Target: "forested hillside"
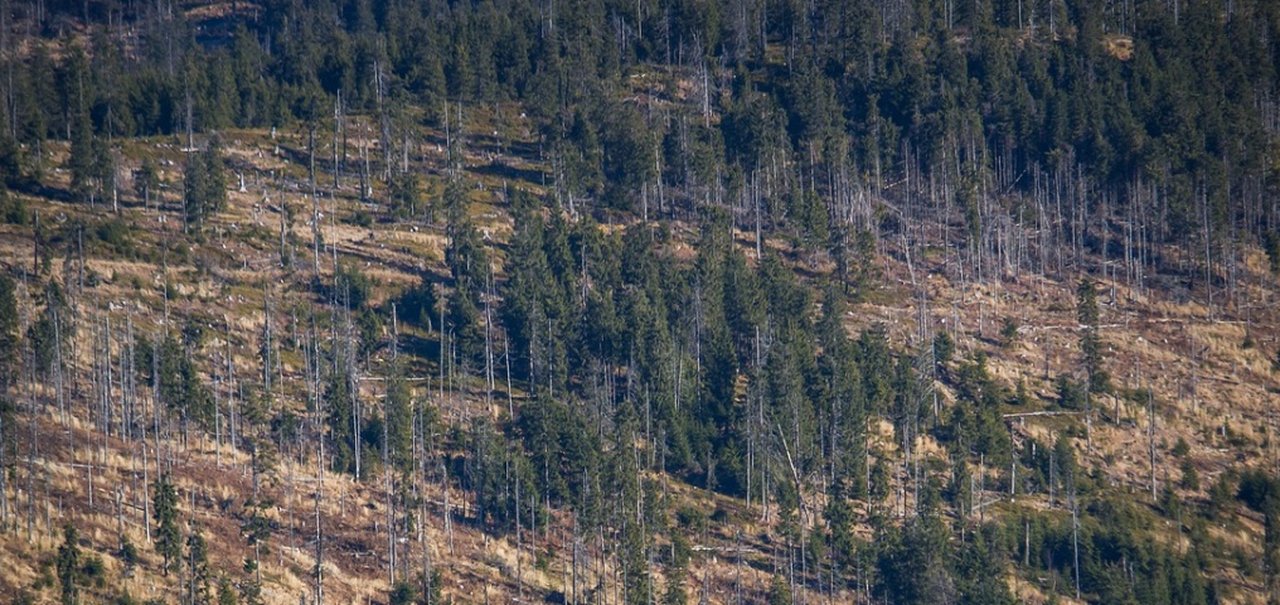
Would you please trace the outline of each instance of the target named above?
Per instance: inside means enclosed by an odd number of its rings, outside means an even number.
[[[1280,287],[1280,3],[1267,0],[496,0],[0,1],[0,602],[231,604],[409,603],[738,604],[1280,603]]]

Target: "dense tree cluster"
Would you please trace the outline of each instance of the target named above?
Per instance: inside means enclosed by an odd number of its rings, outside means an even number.
[[[1228,271],[1239,255],[1236,233],[1274,242],[1279,217],[1267,199],[1267,144],[1273,133],[1265,108],[1274,90],[1277,16],[1272,2],[1142,0],[1108,8],[1090,0],[1035,5],[995,0],[958,5],[930,0],[888,6],[868,1],[824,3],[591,2],[567,11],[524,2],[439,3],[263,2],[239,19],[213,24],[183,19],[152,5],[92,5],[87,18],[137,30],[136,47],[128,48],[106,27],[56,56],[45,43],[5,57],[13,86],[4,106],[5,181],[18,187],[43,173],[42,141],[68,138],[72,197],[89,201],[115,194],[114,146],[121,137],[290,124],[316,125],[339,112],[377,115],[393,207],[408,216],[419,212],[414,176],[392,176],[394,157],[415,145],[407,107],[422,107],[433,124],[451,123],[450,103],[518,101],[531,113],[560,199],[671,217],[712,204],[732,208],[737,226],[787,234],[809,248],[847,257],[859,235],[942,239],[973,278],[1021,270],[1101,269],[1086,261],[1086,251],[1124,258],[1131,282],[1168,268],[1157,246],[1171,242],[1200,253],[1201,277]],[[692,89],[675,111],[627,102],[629,75],[679,75]],[[51,42],[85,11],[77,4],[52,3],[37,14],[27,4],[10,8]],[[186,197],[192,219],[217,206],[192,176]],[[886,214],[871,200],[884,198],[902,215]]]

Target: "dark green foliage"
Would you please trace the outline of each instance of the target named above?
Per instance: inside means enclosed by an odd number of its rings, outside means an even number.
[[[264,602],[262,594],[263,592],[262,586],[256,575],[259,570],[259,563],[251,558],[246,558],[243,567],[243,571],[247,576],[239,583],[239,593],[237,598],[238,602],[244,605],[262,605]]]
[[[18,186],[22,180],[21,153],[16,141],[11,137],[9,132],[0,132],[0,205],[5,204],[9,188]]]
[[[1017,337],[1019,327],[1016,321],[1011,317],[1006,317],[1003,321],[1000,331],[1000,342],[1003,347],[1008,347],[1012,345]]]
[[[1090,279],[1084,278],[1079,283],[1077,289],[1077,315],[1082,328],[1080,343],[1083,364],[1088,377],[1088,388],[1091,393],[1107,392],[1110,388],[1110,378],[1108,373],[1103,367],[1103,345],[1099,332],[1099,312],[1097,302],[1096,286]]]
[[[134,184],[136,196],[143,201],[145,206],[150,207],[153,199],[158,199],[158,190],[160,185],[159,172],[153,160],[149,156],[144,158],[140,166],[134,173]]]
[[[695,528],[677,528],[671,535],[672,544],[671,549],[672,555],[666,570],[666,585],[662,598],[662,605],[687,605],[687,592],[685,586],[688,574],[688,566],[691,555],[691,546],[683,531]]]
[[[127,578],[132,576],[136,567],[140,560],[140,555],[135,545],[126,537],[121,537],[122,543],[117,555],[123,565],[123,575]]]
[[[1268,113],[1280,77],[1273,66],[1280,11],[1260,0],[1183,3],[1181,17],[1150,1],[1109,8],[1086,2],[875,3],[604,2],[589,0],[555,11],[539,3],[261,3],[250,18],[229,13],[213,27],[181,12],[156,19],[147,3],[52,3],[30,37],[82,31],[64,46],[36,39],[0,61],[9,77],[0,145],[0,208],[9,222],[26,223],[20,200],[42,195],[45,158],[68,149],[69,199],[95,203],[115,187],[117,141],[141,134],[210,142],[186,154],[181,202],[187,225],[197,230],[226,204],[225,168],[215,130],[280,126],[282,154],[296,153],[290,132],[313,131],[325,151],[335,103],[361,126],[386,123],[365,175],[393,218],[447,216],[447,278],[430,277],[395,300],[398,320],[439,333],[438,369],[460,368],[462,391],[489,362],[511,365],[511,414],[456,430],[442,442],[486,529],[503,531],[545,520],[547,505],[580,515],[584,526],[605,530],[626,602],[650,598],[655,564],[667,567],[666,601],[683,601],[687,554],[651,564],[661,531],[644,479],[660,471],[727,494],[779,505],[784,539],[808,538],[808,561],[834,564],[837,583],[859,583],[887,602],[1008,603],[1000,578],[1013,538],[960,517],[951,529],[931,507],[939,489],[924,483],[918,516],[862,545],[852,528],[889,521],[879,509],[904,477],[906,450],[927,434],[948,448],[921,461],[924,478],[948,478],[947,500],[968,513],[978,463],[994,483],[1016,462],[1020,488],[1054,492],[1027,558],[1060,590],[1072,574],[1061,508],[1070,493],[1084,503],[1082,580],[1085,599],[1103,602],[1207,602],[1203,560],[1161,551],[1135,537],[1145,518],[1092,502],[1104,484],[1073,455],[1078,426],[1054,426],[1057,442],[1013,441],[1001,412],[1013,404],[1032,412],[1035,383],[996,380],[981,355],[957,359],[954,325],[908,350],[874,324],[851,341],[842,303],[871,295],[885,252],[917,273],[941,267],[948,281],[1015,279],[1030,269],[1066,281],[1095,266],[1112,277],[1122,254],[1153,280],[1184,279],[1211,300],[1244,244],[1260,243],[1280,271],[1276,209],[1262,201],[1274,188]],[[334,470],[413,469],[413,419],[420,413],[405,376],[424,360],[384,366],[386,308],[371,308],[375,285],[353,264],[314,289],[334,308],[342,344],[318,353],[327,444]],[[215,416],[200,339],[170,336],[137,346],[139,378],[156,379],[158,403],[187,424],[208,429]],[[1081,372],[1057,380],[1059,407],[1082,411],[1110,387],[1096,285],[1087,277],[1076,288]],[[244,402],[255,476],[312,430],[305,417],[265,395]],[[40,375],[77,367],[68,343],[74,318],[64,292],[50,282],[28,336]],[[467,172],[494,171],[508,196],[515,231],[507,247],[486,242],[469,202],[483,199]],[[447,131],[448,180],[442,199],[423,201],[421,150]],[[15,374],[19,334],[0,281],[0,382]],[[819,575],[777,573],[770,601],[801,600]],[[134,234],[121,221],[87,232],[101,248],[128,255]],[[42,218],[40,271],[49,276],[68,243]],[[271,535],[265,501],[250,502],[243,529],[255,547]],[[356,370],[389,371],[385,400],[360,401]],[[133,178],[138,198],[159,200],[159,169],[148,156]],[[1239,498],[1260,511],[1274,498],[1267,480],[1245,476]],[[803,527],[799,507],[822,487],[828,527]],[[395,602],[436,601],[427,578],[395,586]],[[1225,478],[1210,487],[1210,515],[1227,512],[1235,485]],[[262,599],[256,556],[241,594],[251,605]],[[519,140],[478,127],[507,128],[507,110],[523,112]],[[1114,58],[1103,43],[1123,35],[1133,38],[1132,57]],[[866,428],[891,420],[895,444],[881,448]],[[1005,347],[1017,338],[1017,324],[1007,318],[998,333]],[[383,165],[403,141],[408,166]],[[345,220],[373,227],[371,205]],[[1190,462],[1183,464],[1183,488],[1197,489]],[[288,338],[263,348],[272,361]],[[496,159],[471,165],[477,150]]]
[[[224,160],[222,156],[220,141],[215,137],[210,139],[203,151],[189,150],[184,168],[183,197],[184,220],[186,225],[198,227],[203,225],[207,217],[222,210],[227,200]]]
[[[1058,399],[1058,403],[1062,408],[1070,410],[1085,410],[1088,395],[1086,385],[1081,384],[1073,380],[1065,375],[1061,375],[1056,382],[1056,387]]]
[[[467,370],[482,367],[485,362],[485,331],[478,302],[479,294],[468,285],[458,285],[449,297],[444,327],[449,331],[451,342],[456,348],[454,352]]]
[[[541,470],[541,487],[555,504],[573,503],[585,491],[584,479],[597,470],[600,443],[579,413],[563,403],[543,395],[521,407],[518,419],[518,427],[533,468]]]
[[[334,278],[334,282],[328,293],[329,300],[350,310],[359,310],[364,308],[372,292],[374,285],[373,281],[357,266],[351,263],[340,263]]]
[[[71,174],[70,183],[71,194],[76,201],[89,203],[96,192],[93,182],[95,158],[95,135],[89,111],[91,95],[88,61],[83,48],[75,47],[64,63],[59,84],[65,96],[66,110],[69,117],[68,133],[71,144],[66,166]]]
[[[413,582],[416,586],[411,593],[416,599],[408,602],[423,605],[435,605],[445,603],[442,591],[443,587],[443,579],[439,569],[432,569],[428,575],[419,572],[415,574]]]
[[[170,412],[176,412],[185,426],[189,422],[193,422],[202,427],[211,427],[214,420],[214,407],[212,395],[200,378],[201,373],[191,356],[192,346],[180,343],[171,335],[167,334],[158,351],[158,371],[159,397]]]
[[[933,337],[932,348],[935,361],[939,366],[945,365],[951,361],[955,348],[954,341],[948,332],[944,331],[940,331]]]
[[[654,168],[652,134],[639,111],[631,104],[620,104],[606,111],[601,135],[601,166],[606,185],[603,194],[603,202],[612,209],[633,210],[638,205],[637,194],[652,177]],[[583,167],[583,174],[580,178],[589,184],[593,169],[588,165]],[[585,161],[589,163],[591,146],[588,141],[584,148],[589,151]]]
[[[959,602],[965,605],[1013,605],[1015,601],[1003,576],[999,571],[1005,564],[1008,555],[1002,548],[1003,538],[1000,534],[1001,528],[995,525],[984,525],[975,532],[971,541],[967,542],[960,548],[955,565],[956,586],[960,596]]]
[[[1200,482],[1199,473],[1194,464],[1189,460],[1184,460],[1180,467],[1181,477],[1179,481],[1179,487],[1188,490],[1198,490],[1200,486]]]
[[[1252,469],[1240,475],[1240,486],[1235,496],[1250,508],[1262,513],[1263,521],[1262,550],[1262,571],[1266,578],[1266,590],[1273,596],[1277,594],[1276,574],[1280,572],[1280,480],[1259,469]]]
[[[824,511],[824,517],[829,525],[829,534],[827,541],[834,566],[843,575],[857,566],[857,558],[860,545],[854,534],[855,512],[845,496],[844,489],[837,484]]]
[[[413,174],[405,174],[394,178],[389,182],[388,206],[392,215],[398,218],[415,218],[432,209],[432,207],[423,204],[419,178]],[[427,213],[428,220],[432,219],[432,213]]]
[[[252,561],[254,565],[252,570],[256,572],[260,563],[260,557],[267,552],[267,545],[276,529],[276,522],[265,514],[271,506],[270,500],[262,499],[255,500],[251,498],[244,503],[247,514],[240,527],[241,534],[245,537],[247,544],[253,549],[255,557]]]
[[[15,280],[4,274],[0,279],[0,394],[13,382],[16,376],[17,364],[20,354],[18,328],[19,320],[16,293]]]
[[[134,240],[137,236],[134,226],[122,220],[110,220],[100,223],[85,235],[86,246],[97,244],[106,247],[113,253],[126,256],[133,252]]]
[[[1077,467],[1075,452],[1071,439],[1067,435],[1063,434],[1058,436],[1054,446],[1054,458],[1053,463],[1056,469],[1057,480],[1062,486],[1066,486],[1068,492],[1072,491],[1075,487]]]
[[[397,365],[387,383],[387,388],[384,400],[386,419],[386,449],[389,459],[383,461],[406,475],[413,470],[413,429],[416,404],[412,399],[412,394],[408,384],[403,378],[403,370]]]
[[[467,213],[465,192],[459,190],[462,183],[455,181],[449,184],[446,190],[446,204],[448,208],[450,241],[446,251],[446,262],[452,275],[454,288],[448,302],[444,329],[450,332],[451,343],[456,346],[456,354],[466,367],[473,368],[483,366],[485,336],[481,313],[481,297],[491,286],[492,272],[484,246]]]
[[[950,549],[945,528],[937,518],[930,513],[910,521],[903,528],[892,528],[877,540],[880,544],[880,558],[878,562],[879,593],[889,602],[898,605],[907,605],[946,602],[954,602],[958,595],[954,580],[947,566]]]
[[[329,373],[323,396],[326,410],[330,444],[328,449],[332,457],[333,471],[356,473],[355,459],[357,442],[357,433],[364,428],[356,425],[355,408],[357,404],[356,395],[345,356],[338,356],[334,369]]]
[[[1223,472],[1208,490],[1209,498],[1206,514],[1210,519],[1215,519],[1227,511],[1230,506],[1235,502],[1237,493],[1236,478],[1231,472]]]
[[[1273,231],[1267,233],[1263,239],[1263,247],[1268,259],[1270,269],[1273,274],[1280,275],[1280,232]]]
[[[237,605],[239,601],[239,597],[234,589],[230,580],[226,576],[219,578],[216,601],[217,605]]]
[[[767,597],[767,601],[768,605],[792,605],[793,599],[790,587],[782,576],[775,574],[771,580]]]
[[[513,356],[512,371],[527,380],[536,389],[546,388],[553,393],[564,388],[568,372],[567,336],[572,328],[577,272],[568,243],[568,226],[556,212],[545,223],[532,195],[517,191],[513,197],[513,212],[518,229],[512,237],[508,280],[504,289],[503,320]]]
[[[1001,415],[1001,407],[1012,398],[1007,386],[990,375],[987,369],[985,356],[979,353],[974,360],[961,363],[955,371],[950,381],[955,388],[958,400],[952,412],[950,437],[954,439],[964,455],[976,454],[985,457],[987,463],[1003,467],[1008,461],[1012,451],[1008,429]]]
[[[176,491],[167,476],[163,476],[152,486],[153,496],[153,505],[156,522],[156,534],[155,541],[156,549],[163,559],[163,573],[167,576],[172,565],[180,561],[182,546],[182,540],[180,530],[177,523],[178,503]]]
[[[414,586],[408,582],[403,580],[398,582],[393,586],[388,598],[389,605],[412,605],[418,602],[418,596]]]
[[[59,546],[56,561],[57,573],[60,589],[60,604],[65,605],[74,605],[79,602],[79,595],[80,589],[78,585],[81,580],[82,571],[81,566],[82,557],[78,542],[79,538],[74,526],[67,524],[63,530],[63,543]]]
[[[0,222],[11,225],[26,225],[30,220],[30,215],[26,203],[16,195],[10,192],[6,186],[0,183]]]
[[[45,307],[37,320],[29,327],[27,336],[34,351],[36,368],[45,376],[49,376],[55,365],[63,363],[65,346],[74,329],[73,317],[62,288],[51,279],[45,289]]]
[[[854,345],[849,339],[842,324],[843,308],[834,292],[828,291],[822,315],[817,326],[822,353],[817,360],[817,376],[821,382],[816,397],[820,427],[829,435],[822,438],[823,456],[839,485],[848,490],[847,496],[866,497],[866,424],[869,414],[862,384],[863,378]],[[837,546],[844,544],[837,538]]]
[[[468,435],[469,445],[464,485],[476,493],[477,517],[487,526],[501,532],[513,530],[517,520],[526,527],[531,527],[542,513],[542,503],[535,479],[535,471],[521,448],[506,448],[502,435],[496,432],[491,423],[482,419],[474,422]]]
[[[1273,501],[1280,504],[1280,481],[1276,480],[1261,470],[1250,470],[1243,473],[1240,477],[1236,494],[1236,498],[1244,503],[1255,511],[1264,512],[1269,506],[1273,506]]]
[[[211,580],[208,556],[208,546],[203,536],[198,532],[192,532],[187,539],[187,567],[184,580],[187,597],[186,602],[192,605],[208,605],[210,601],[210,586]]]
[[[110,601],[107,601],[112,605],[138,605],[138,601],[133,598],[131,594],[126,591],[120,594]]]
[[[1183,553],[1142,535],[1143,526],[1152,522],[1145,511],[1119,500],[1105,499],[1091,503],[1080,511],[1078,531],[1074,537],[1070,516],[1036,515],[1025,519],[1015,520],[1005,527],[1007,532],[1018,537],[1017,548],[1033,569],[1058,572],[1059,583],[1069,588],[1074,582],[1075,544],[1079,545],[1081,596],[1090,603],[1145,603],[1152,602],[1204,605],[1211,602],[1211,588],[1201,572],[1207,566],[1198,549],[1194,547]]]

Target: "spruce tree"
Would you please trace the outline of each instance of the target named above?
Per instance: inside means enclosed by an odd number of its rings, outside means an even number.
[[[51,279],[45,289],[45,307],[37,320],[29,326],[27,336],[34,352],[36,369],[47,376],[52,372],[61,355],[70,336],[74,332],[73,315],[63,288],[56,281]]]
[[[184,165],[183,178],[183,218],[184,228],[189,230],[194,226],[202,224],[207,206],[204,197],[207,185],[206,166],[201,157],[193,152],[189,152]]]
[[[16,297],[16,288],[14,280],[6,275],[0,275],[0,394],[14,379],[17,362],[19,355],[18,322],[19,318]]]
[[[134,186],[136,195],[144,204],[144,208],[150,208],[153,198],[156,194],[160,184],[159,177],[159,172],[154,162],[150,157],[146,157],[134,174]]]
[[[239,597],[236,592],[230,580],[226,576],[219,578],[217,594],[217,605],[238,605],[239,601]]]
[[[179,561],[181,557],[182,543],[181,533],[177,521],[177,494],[168,476],[164,474],[153,486],[153,505],[157,525],[156,542],[156,549],[163,559],[163,574],[167,576],[172,564]]]
[[[60,604],[65,605],[74,605],[79,602],[79,584],[81,572],[81,554],[78,542],[78,534],[74,526],[67,524],[63,530],[63,544],[59,546],[56,561],[56,567],[60,588]]]
[[[208,557],[208,546],[203,536],[198,532],[193,531],[187,538],[187,572],[185,580],[186,584],[187,601],[188,605],[206,605],[210,604],[209,593],[211,580]]]
[[[1103,366],[1103,347],[1099,332],[1099,313],[1095,283],[1088,278],[1082,278],[1077,287],[1077,315],[1082,328],[1080,343],[1082,359],[1088,378],[1089,391],[1095,393],[1106,392],[1110,387],[1110,378]]]
[[[184,168],[184,187],[183,191],[184,213],[184,222],[188,228],[202,226],[207,217],[223,209],[227,200],[224,160],[222,156],[220,141],[215,137],[210,139],[204,150],[199,152],[192,151],[188,153]]]

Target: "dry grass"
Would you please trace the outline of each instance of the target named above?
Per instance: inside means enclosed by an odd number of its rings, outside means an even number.
[[[233,366],[245,377],[259,372],[256,347],[269,298],[275,326],[288,326],[288,311],[312,305],[311,204],[305,190],[280,184],[305,181],[307,172],[284,152],[306,149],[302,132],[233,131],[223,134],[229,156],[245,175],[245,192],[230,191],[228,209],[210,220],[207,240],[162,265],[156,253],[165,239],[180,237],[173,213],[140,208],[130,199],[123,216],[141,226],[135,246],[152,253],[128,259],[91,255],[87,267],[108,279],[80,297],[84,317],[132,318],[139,333],[152,332],[162,323],[166,279],[178,295],[167,302],[176,321],[193,312],[212,320],[218,331],[197,355],[210,363],[222,349],[224,320],[232,342]],[[1250,253],[1245,264],[1250,275],[1241,290],[1249,305],[1214,315],[1198,299],[1187,302],[1132,292],[1118,284],[1104,284],[1102,320],[1108,367],[1118,388],[1152,388],[1157,405],[1158,479],[1161,486],[1180,477],[1171,448],[1181,438],[1201,476],[1201,489],[1178,491],[1180,498],[1204,499],[1206,486],[1227,470],[1260,465],[1276,458],[1267,443],[1275,432],[1272,357],[1280,335],[1280,320],[1262,254]],[[11,525],[0,541],[0,594],[35,584],[43,561],[57,548],[59,525],[70,520],[82,529],[88,549],[101,554],[114,574],[120,527],[143,555],[144,566],[121,586],[141,598],[173,594],[176,579],[158,575],[159,560],[147,542],[143,513],[149,481],[156,477],[154,442],[143,446],[97,435],[82,406],[66,420],[47,407],[36,423],[43,440],[28,494],[28,468],[20,462],[10,489]],[[1052,405],[1057,375],[1080,376],[1073,282],[1026,276],[998,284],[960,284],[947,279],[936,259],[914,267],[925,295],[923,313],[904,265],[883,259],[884,289],[847,311],[850,332],[880,324],[896,345],[923,346],[917,335],[946,330],[956,336],[959,357],[986,353],[991,374],[1011,387],[1023,381],[1042,407]],[[277,503],[268,514],[280,524],[265,564],[268,602],[291,605],[310,590],[316,494],[326,538],[325,591],[333,603],[377,600],[387,591],[386,501],[380,485],[324,472],[283,454],[264,491]],[[421,543],[413,536],[403,546],[414,569],[426,552],[444,573],[446,594],[462,602],[509,599],[518,592],[514,571],[519,568],[527,596],[563,590],[570,551],[564,539],[570,519],[556,511],[548,534],[529,536],[518,553],[512,536],[492,538],[468,522],[468,497],[454,486],[425,485],[430,502]],[[249,554],[238,521],[252,481],[247,454],[199,437],[188,444],[163,440],[160,451],[172,454],[183,519],[207,534],[221,574],[239,578],[238,563]],[[335,198],[320,199],[322,238],[376,282],[375,304],[441,268],[447,240],[439,226],[360,226],[344,220],[363,208],[350,175]],[[718,525],[699,538],[687,585],[690,597],[728,603],[739,588],[749,601],[762,599],[771,577],[765,570],[772,546],[761,539],[777,520],[758,508],[672,480],[667,484],[677,505],[727,512],[742,535],[742,566],[728,526]],[[1088,439],[1074,442],[1080,459],[1101,470],[1111,486],[1144,501],[1150,475],[1144,402],[1102,397]],[[502,181],[486,176],[470,193],[471,213],[484,237],[504,242],[514,228],[499,203]],[[175,201],[183,152],[168,140],[127,143],[123,165],[136,165],[145,154],[159,159],[170,205]],[[526,124],[508,106],[469,114],[466,128],[479,138],[497,130],[499,139],[527,141]],[[1210,528],[1228,546],[1256,555],[1262,529],[1257,519],[1241,513],[1234,528]],[[32,245],[26,228],[0,226],[0,256],[8,266],[30,266]],[[1030,419],[1013,424],[1014,435],[1047,444],[1078,420]],[[44,220],[103,219],[106,210],[32,199]],[[892,457],[902,447],[890,422],[879,418],[872,428],[873,450]],[[280,204],[295,211],[290,233],[295,267],[279,266]],[[438,403],[447,418],[463,418],[486,412],[476,397],[452,396]],[[1050,587],[1010,573],[1012,588],[1021,602],[1044,603]],[[669,253],[679,263],[694,259],[693,230],[677,224]],[[689,80],[676,78],[648,102],[676,102],[692,93]],[[1047,497],[1021,494],[996,508],[1050,510]],[[930,436],[920,436],[913,448],[927,459],[946,460],[946,450]],[[998,334],[1003,319],[1012,317],[1021,328],[1015,342],[1001,347]],[[828,272],[829,261],[802,258],[794,263],[807,275]],[[278,404],[304,411],[296,383],[281,394]],[[299,383],[301,359],[283,355],[287,382]],[[631,78],[640,87],[664,86],[665,74],[643,73]],[[1259,588],[1226,573],[1244,603]],[[605,567],[586,574],[612,591],[614,569]],[[1166,527],[1151,532],[1171,545],[1185,538]],[[425,184],[428,199],[440,195],[442,180],[432,174]],[[48,184],[65,187],[69,175],[54,168]],[[785,241],[765,242],[783,256],[796,254]],[[443,500],[447,489],[453,532],[446,532]],[[75,366],[89,368],[91,352],[82,346]],[[466,164],[482,166],[491,158],[469,152]],[[322,278],[333,272],[331,255],[319,263]],[[751,233],[734,238],[753,255]],[[368,384],[362,394],[376,402],[380,387]],[[60,162],[66,148],[53,144],[50,160]],[[526,158],[505,158],[524,168],[540,169]],[[944,407],[955,397],[938,384]],[[64,263],[53,262],[52,276],[62,276]],[[821,505],[819,494],[805,494],[814,507]],[[813,515],[803,521],[812,528],[822,521]],[[427,146],[427,162],[442,163]],[[894,489],[907,479],[894,472]],[[538,567],[539,552],[550,564]]]
[[[1134,48],[1134,42],[1132,38],[1124,35],[1112,34],[1104,37],[1103,44],[1104,48],[1108,55],[1121,61],[1128,61],[1132,59]]]

